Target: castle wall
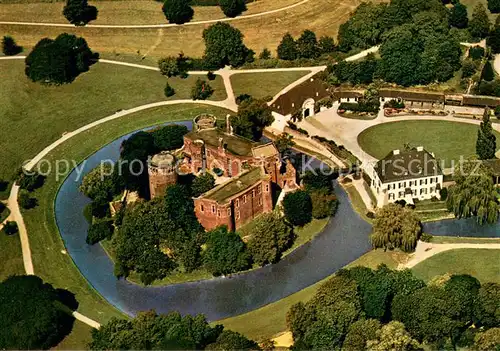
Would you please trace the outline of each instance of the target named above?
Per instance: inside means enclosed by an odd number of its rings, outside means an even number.
[[[149,183],[150,197],[153,198],[158,197],[164,195],[167,187],[177,183],[177,174],[175,169],[160,169],[153,166],[148,166]]]

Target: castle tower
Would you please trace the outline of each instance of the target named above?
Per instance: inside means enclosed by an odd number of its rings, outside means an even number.
[[[169,152],[165,151],[153,156],[148,162],[149,185],[151,198],[153,198],[164,195],[166,188],[170,185],[177,183],[177,177],[175,157]]]

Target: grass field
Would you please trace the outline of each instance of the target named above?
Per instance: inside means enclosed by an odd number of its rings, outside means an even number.
[[[378,159],[382,159],[391,151],[395,149],[402,149],[404,145],[408,143],[412,146],[424,146],[427,151],[434,153],[438,159],[445,160],[446,167],[450,167],[452,160],[458,161],[462,155],[465,159],[475,156],[475,149],[478,126],[470,124],[443,121],[415,120],[413,121],[404,121],[381,124],[367,129],[358,136],[358,141],[363,150]],[[497,139],[500,139],[500,134],[496,133]]]
[[[228,329],[242,333],[248,337],[260,341],[274,336],[286,330],[286,314],[290,307],[294,304],[301,301],[305,302],[312,298],[321,284],[331,277],[328,277],[323,280],[285,298],[256,310],[234,317],[215,322],[214,324],[222,324]],[[391,268],[395,269],[401,260],[405,258],[405,254],[397,252],[385,252],[382,250],[374,250],[364,255],[357,260],[352,262],[348,267],[363,266],[369,267],[374,269],[384,262]]]
[[[433,236],[431,242],[434,243],[446,244],[447,243],[477,243],[481,244],[490,243],[500,243],[500,238],[473,238],[459,237],[437,236]]]
[[[292,71],[284,72],[254,73],[242,73],[231,76],[231,82],[235,96],[243,94],[248,94],[256,98],[263,98],[269,96],[273,97],[277,94],[284,88],[310,72],[306,71]]]
[[[10,180],[16,169],[20,167],[22,162],[34,156],[45,147],[57,139],[65,132],[71,131],[86,124],[112,114],[116,111],[166,99],[163,92],[167,79],[158,72],[147,70],[103,63],[98,63],[92,66],[90,71],[77,78],[72,84],[56,87],[45,87],[31,82],[24,76],[24,62],[16,61],[0,61],[0,117],[0,130],[5,130],[0,141],[0,147],[4,152],[0,162],[0,179]],[[177,93],[169,99],[190,99],[190,91],[197,77],[192,75],[188,79],[172,78],[168,80]],[[227,96],[221,78],[217,78],[209,84],[216,90],[211,99],[222,100]]]
[[[63,242],[58,232],[54,216],[54,201],[58,188],[63,180],[56,181],[55,177],[48,177],[43,187],[37,190],[34,194],[39,201],[39,207],[23,213],[24,219],[30,238],[30,242],[35,273],[56,287],[62,287],[75,293],[80,306],[78,311],[100,322],[104,322],[115,316],[122,316],[122,314],[109,304],[89,286],[87,281],[81,276],[69,255],[65,254]],[[89,130],[70,139],[45,157],[50,162],[62,159],[80,161],[107,143],[126,133],[145,127],[172,120],[189,120],[203,112],[224,116],[228,110],[198,105],[176,105],[147,110],[112,121]]]
[[[482,283],[490,281],[500,283],[500,250],[488,249],[457,249],[449,251],[443,252],[431,257],[417,265],[412,269],[414,274],[427,282],[435,276],[448,273],[461,274],[468,274],[478,278]]]
[[[2,281],[11,275],[17,275],[24,274],[24,269],[21,248],[20,240],[18,234],[10,236],[5,235],[1,230],[0,233],[0,281]]]
[[[329,35],[336,37],[339,26],[347,20],[350,13],[363,1],[359,0],[346,1],[342,0],[315,0],[286,11],[258,17],[236,20],[230,24],[241,30],[245,37],[245,43],[258,53],[265,47],[275,51],[284,34],[289,31],[292,35],[297,36],[306,29],[314,30],[318,36]],[[210,25],[204,25],[178,26],[160,29],[83,28],[64,28],[64,32],[75,33],[84,37],[92,49],[104,53],[122,53],[135,54],[139,52],[156,58],[168,55],[175,55],[182,51],[186,54],[192,56],[201,56],[204,50],[204,44],[202,38],[202,31]],[[45,27],[35,27],[15,25],[0,25],[0,35],[12,35],[20,45],[31,47],[43,37],[54,37],[63,31],[61,28]],[[125,17],[147,18],[147,15],[137,14],[133,11],[123,11]],[[14,11],[17,19],[25,12],[18,9],[8,10],[5,15],[8,19]],[[274,1],[266,0],[266,4],[255,4],[267,9],[269,4]],[[4,9],[9,9],[10,5],[0,5]],[[156,3],[151,2],[150,6],[160,6]],[[35,12],[36,17],[41,16]]]

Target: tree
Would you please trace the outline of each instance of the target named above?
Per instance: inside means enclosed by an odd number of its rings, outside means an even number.
[[[241,334],[230,330],[224,330],[218,337],[215,343],[211,344],[207,346],[207,350],[219,350],[223,351],[228,350],[258,350],[260,349],[256,342],[247,338]]]
[[[327,54],[332,53],[334,52],[336,48],[335,43],[333,38],[329,36],[321,36],[319,40],[318,45],[319,49],[322,54]]]
[[[448,193],[447,204],[448,210],[454,213],[457,218],[465,218],[476,217],[478,223],[495,223],[498,218],[498,205],[495,188],[487,167],[481,165],[476,169],[475,162],[466,162],[456,167],[454,176],[455,184],[449,188]]]
[[[235,133],[246,138],[258,141],[262,138],[263,132],[265,127],[269,126],[275,121],[270,108],[265,101],[258,99],[251,98],[243,100],[238,107],[238,111],[237,115],[231,118],[231,124]]]
[[[175,124],[170,124],[165,126],[157,128],[151,131],[151,134],[153,138],[154,147],[155,147],[157,151],[172,150],[181,148],[184,144],[183,136],[189,132],[187,127],[183,125]]]
[[[479,46],[474,46],[469,49],[469,57],[473,60],[481,60],[485,55],[485,50],[483,47]]]
[[[488,8],[491,13],[499,13],[500,11],[500,1],[498,0],[488,0]]]
[[[124,190],[124,184],[123,180],[120,176],[118,171],[115,167],[108,163],[103,163],[96,167],[87,174],[83,179],[79,189],[83,194],[93,200],[99,199],[103,199],[106,201],[110,201]]]
[[[481,286],[480,282],[475,278],[469,275],[452,275],[448,281],[444,284],[444,288],[451,298],[455,300],[455,305],[458,306],[458,312],[454,318],[461,320],[466,325],[472,324],[474,317],[474,304],[477,299],[479,290]]]
[[[477,65],[472,60],[468,59],[466,61],[465,59],[462,65],[462,78],[468,78],[472,76],[476,73],[477,67]]]
[[[474,7],[472,17],[469,23],[469,32],[471,33],[472,37],[481,39],[487,37],[489,33],[491,24],[488,15],[484,6],[480,3]]]
[[[259,55],[259,59],[268,60],[269,58],[270,60],[272,55],[270,50],[266,48],[265,47]]]
[[[478,136],[476,144],[476,152],[480,160],[494,159],[497,147],[496,142],[496,137],[493,132],[492,125],[490,118],[490,109],[486,108],[483,115],[483,119],[480,125],[478,132]]]
[[[373,230],[370,236],[371,243],[374,248],[384,248],[384,250],[398,248],[406,252],[410,252],[414,250],[422,231],[420,221],[414,211],[396,204],[390,204],[378,210],[377,210],[373,225]]]
[[[91,224],[88,230],[86,241],[86,244],[93,245],[105,239],[111,239],[113,231],[112,221],[104,220]]]
[[[94,6],[89,6],[87,0],[67,0],[66,4],[63,9],[63,14],[66,19],[72,24],[79,26],[85,25],[89,22],[93,20],[97,19],[98,9]]]
[[[209,173],[205,173],[201,175],[196,177],[193,181],[192,185],[191,186],[192,196],[194,197],[198,197],[203,194],[212,189],[215,187],[215,178]]]
[[[285,217],[292,225],[297,226],[303,226],[308,223],[312,220],[312,203],[310,195],[306,192],[302,190],[298,190],[293,192],[287,193],[284,198],[282,203],[284,211]]]
[[[232,232],[228,232],[227,227],[222,226],[214,229],[206,234],[207,239],[206,244],[206,249],[203,253],[203,258],[204,264],[208,271],[215,276],[225,275],[241,271],[249,268],[250,262],[250,256],[246,250],[245,244],[238,235]]]
[[[13,221],[6,221],[3,227],[3,232],[7,235],[13,235],[17,233],[19,231],[17,223]]]
[[[39,41],[25,60],[26,65],[25,72],[28,78],[34,82],[38,82],[47,85],[57,85],[71,83],[80,74],[89,70],[90,66],[95,63],[99,55],[91,51],[85,39],[65,33],[60,35],[54,40],[46,38]]]
[[[31,209],[37,206],[37,200],[36,198],[32,198],[29,193],[25,191],[21,191],[19,195],[18,202],[20,206],[24,209]]]
[[[228,17],[235,17],[247,10],[245,0],[219,0],[219,4],[224,14]]]
[[[474,349],[479,351],[483,351],[498,350],[500,343],[500,327],[495,327],[497,328],[492,328],[483,332],[476,334],[475,339]]]
[[[17,185],[19,185],[20,188],[29,192],[32,192],[37,189],[43,186],[43,185],[45,181],[45,177],[40,174],[36,171],[28,173],[21,169],[20,173],[16,181]]]
[[[64,311],[61,307],[58,291],[49,284],[45,283],[37,276],[32,275],[28,276],[12,276],[0,283],[0,318],[2,322],[2,328],[0,328],[0,348],[5,349],[48,349],[57,345],[71,331],[74,320],[72,316]]]
[[[305,30],[301,35],[297,41],[297,45],[299,57],[302,58],[311,59],[316,58],[320,55],[320,51],[315,33],[310,30]]]
[[[243,34],[237,29],[232,27],[227,23],[223,22],[219,22],[203,30],[203,38],[206,46],[205,50],[204,59],[208,66],[215,68],[222,68],[229,64],[233,67],[238,67],[242,65],[246,62],[252,62],[254,58],[254,52],[246,47],[243,42]]]
[[[468,19],[467,7],[459,2],[458,2],[454,4],[454,6],[450,9],[450,13],[449,20],[450,26],[455,27],[461,29],[466,28],[468,25],[469,20]]]
[[[478,292],[474,308],[474,315],[479,325],[488,328],[492,328],[498,326],[500,323],[500,284],[491,282],[487,282],[482,285]]]
[[[22,46],[18,46],[13,38],[9,36],[4,36],[2,40],[2,50],[3,54],[7,56],[11,56],[16,55],[23,51],[23,47]]]
[[[195,100],[205,100],[207,99],[213,94],[214,90],[206,81],[199,78],[198,78],[195,84],[192,89],[191,94],[192,99]]]
[[[289,150],[295,146],[295,142],[293,140],[293,136],[285,132],[281,133],[274,142],[274,143],[281,155],[285,155]]]
[[[181,316],[178,312],[172,312],[167,314],[161,315],[156,314],[154,310],[146,312],[139,312],[136,317],[131,320],[113,318],[99,329],[92,329],[92,340],[89,345],[90,350],[97,350],[138,349],[142,350],[163,349],[171,350],[188,349],[205,350],[207,346],[216,342],[223,332],[223,325],[210,326],[203,315],[190,316],[192,315]]]
[[[170,23],[178,24],[182,24],[190,21],[193,17],[194,11],[190,5],[191,1],[189,0],[165,0],[162,9],[165,16]]]
[[[487,43],[488,47],[490,47],[493,53],[496,54],[500,53],[500,26],[495,26],[493,30],[491,32],[487,39]]]
[[[489,82],[493,81],[495,78],[495,74],[492,66],[490,61],[487,61],[484,66],[481,75],[481,79]]]
[[[189,66],[186,58],[182,52],[176,57],[174,56],[170,56],[162,58],[158,61],[158,65],[160,70],[162,74],[170,78],[176,76],[187,77]]]
[[[349,351],[356,351],[365,349],[366,345],[369,340],[375,340],[377,337],[377,333],[381,327],[381,323],[377,320],[373,319],[361,319],[350,325],[350,326],[342,347],[342,350]]]
[[[167,82],[165,87],[164,90],[164,94],[166,97],[170,97],[174,95],[175,95],[175,89],[171,87],[169,83]]]
[[[404,324],[396,321],[392,321],[386,325],[382,326],[382,328],[376,332],[376,339],[368,341],[366,346],[367,350],[374,351],[396,350],[403,351],[421,350],[422,349],[419,343],[411,337],[411,336],[405,329]]]
[[[314,320],[315,316],[313,308],[308,304],[307,306],[301,301],[291,306],[287,313],[286,317],[286,321],[287,327],[292,333],[295,342],[301,339],[305,334],[308,328]]]
[[[293,239],[293,230],[282,218],[279,214],[272,213],[262,215],[253,221],[251,230],[249,231],[250,239],[248,243],[248,249],[252,257],[254,262],[261,266],[263,266],[269,263],[275,263],[279,261],[283,252],[291,246]]]
[[[298,50],[298,46],[294,39],[291,35],[290,33],[286,33],[282,39],[277,49],[278,58],[284,60],[294,60],[298,58],[299,54]]]
[[[326,218],[331,216],[335,214],[338,205],[338,201],[335,195],[323,190],[314,190],[309,193],[311,199],[312,205],[312,214],[313,218],[318,219]]]

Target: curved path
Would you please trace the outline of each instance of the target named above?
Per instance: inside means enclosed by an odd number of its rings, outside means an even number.
[[[219,19],[199,21],[188,22],[180,25],[168,23],[162,24],[132,25],[110,25],[88,24],[84,27],[80,26],[77,28],[84,28],[88,27],[93,28],[113,28],[132,29],[144,28],[142,29],[158,28],[179,27],[186,26],[210,24],[221,22],[228,22],[264,16],[273,14],[289,10],[302,5],[310,1],[311,0],[302,0],[300,2],[277,9],[276,9],[254,14],[244,15],[232,18],[226,17]],[[32,22],[2,21],[0,21],[0,25],[13,25],[34,26],[57,27],[77,27],[75,25],[68,23],[54,23]]]

